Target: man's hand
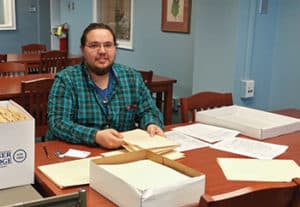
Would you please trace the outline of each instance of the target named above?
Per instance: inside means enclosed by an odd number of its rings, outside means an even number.
[[[165,136],[164,133],[160,127],[154,124],[149,124],[147,127],[147,131],[150,135],[151,136],[157,135],[164,136]]]
[[[95,139],[96,143],[108,149],[114,149],[118,148],[125,143],[122,138],[123,138],[122,134],[117,131],[113,129],[107,129],[103,130],[99,130],[96,134]]]

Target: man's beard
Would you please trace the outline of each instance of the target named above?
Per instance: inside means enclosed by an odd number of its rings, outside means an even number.
[[[91,72],[98,76],[102,76],[108,73],[110,70],[112,66],[112,64],[108,65],[110,66],[104,68],[92,67],[88,66],[88,68],[90,71]]]

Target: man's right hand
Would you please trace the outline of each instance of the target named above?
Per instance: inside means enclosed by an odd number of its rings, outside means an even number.
[[[113,129],[107,129],[103,130],[99,130],[96,134],[95,139],[96,143],[108,149],[115,149],[121,147],[124,143],[122,134],[117,131]]]

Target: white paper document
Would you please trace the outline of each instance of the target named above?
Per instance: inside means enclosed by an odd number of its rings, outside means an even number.
[[[39,166],[38,169],[42,172],[58,186],[58,187],[63,188],[72,186],[88,184],[89,182],[89,164],[91,159],[100,158],[100,156],[94,156],[96,157],[92,157],[81,159],[63,162]]]
[[[251,181],[279,182],[290,182],[293,178],[300,177],[300,168],[294,160],[261,160],[257,159],[237,158],[217,158],[217,160],[222,169],[223,172],[228,180]]]
[[[65,156],[74,157],[81,158],[85,158],[89,156],[90,154],[90,152],[86,151],[79,150],[73,149],[69,149],[66,153],[62,154]]]
[[[237,137],[233,138],[229,138],[214,144],[209,147],[220,150],[234,153],[247,156],[254,158],[261,159],[273,159],[287,150],[288,146],[284,145],[275,144],[262,142],[261,141],[251,140],[246,138],[242,138]]]
[[[172,140],[180,145],[179,147],[175,148],[176,151],[180,151],[181,152],[199,148],[202,148],[211,145],[206,142],[204,142],[200,140],[184,134],[178,131],[167,131],[169,132],[165,132],[166,137],[171,140]]]
[[[240,133],[239,131],[224,128],[215,126],[197,123],[198,124],[195,124],[173,128],[173,130],[177,131],[190,136],[200,139],[207,142],[212,143],[222,140],[226,138],[230,138],[234,137]]]

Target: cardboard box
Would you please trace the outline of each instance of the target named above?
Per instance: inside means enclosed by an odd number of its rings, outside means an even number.
[[[187,167],[175,161],[163,157],[150,151],[143,150],[141,151],[131,152],[124,154],[107,157],[91,160],[90,165],[90,187],[91,187],[119,206],[141,207],[160,206],[170,206],[174,207],[181,206],[197,205],[204,192],[205,186],[205,175],[193,169]],[[142,160],[150,160],[161,165],[166,166],[181,173],[181,175],[187,176],[186,180],[172,183],[170,185],[151,187],[148,189],[141,190],[131,185],[121,178],[103,168],[103,164],[114,164],[131,163],[135,161],[139,161]],[[143,171],[136,171],[132,173],[138,178],[136,179],[143,177]],[[154,173],[152,179],[155,176]]]
[[[23,113],[27,118],[26,120],[4,123],[0,123],[0,138],[1,142],[0,147],[0,174],[1,180],[0,185],[0,189],[30,184],[34,183],[34,143],[35,139],[34,134],[35,127],[34,126],[34,120],[32,116],[25,110],[19,105],[13,101],[0,101],[0,106],[16,111]]]
[[[255,138],[262,139],[273,137],[289,133],[300,130],[300,119],[298,119],[286,116],[260,110],[253,109],[240,106],[235,105],[231,106],[227,106],[219,108],[203,111],[196,112],[196,121],[201,123],[213,125],[221,127],[228,128],[240,131],[242,134],[250,136]]]

